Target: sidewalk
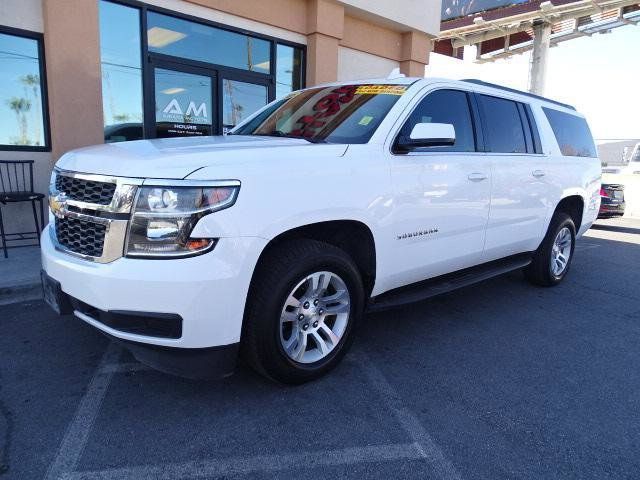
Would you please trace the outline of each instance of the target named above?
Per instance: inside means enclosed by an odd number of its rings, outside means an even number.
[[[9,258],[5,259],[0,249],[0,305],[26,300],[32,300],[41,297],[40,276],[41,263],[39,246],[32,247],[12,248],[8,250]]]

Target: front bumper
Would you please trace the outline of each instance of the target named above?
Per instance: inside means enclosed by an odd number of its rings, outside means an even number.
[[[222,238],[212,252],[191,258],[167,260],[148,260],[121,258],[110,263],[100,264],[74,257],[57,250],[51,240],[47,226],[42,235],[42,267],[48,275],[59,282],[64,293],[91,308],[104,312],[154,312],[182,318],[180,338],[166,338],[123,331],[99,321],[95,315],[89,315],[82,309],[74,308],[75,315],[105,333],[120,340],[142,345],[191,349],[201,349],[233,345],[239,343],[246,297],[254,268],[259,256],[267,241],[256,237]]]
[[[205,348],[173,348],[128,341],[108,335],[115,341],[121,344],[131,352],[138,361],[164,373],[192,379],[216,379],[229,376],[234,372],[239,349],[239,342],[234,344]]]

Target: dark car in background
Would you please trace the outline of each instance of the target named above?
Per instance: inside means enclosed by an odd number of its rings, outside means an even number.
[[[602,184],[600,192],[601,202],[598,218],[607,218],[620,217],[624,215],[625,210],[624,189],[624,185],[618,184]]]

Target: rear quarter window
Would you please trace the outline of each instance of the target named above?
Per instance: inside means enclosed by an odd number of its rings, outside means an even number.
[[[597,157],[596,149],[591,132],[585,119],[581,117],[550,108],[542,107],[543,110],[552,128],[562,155],[566,156],[589,157]]]

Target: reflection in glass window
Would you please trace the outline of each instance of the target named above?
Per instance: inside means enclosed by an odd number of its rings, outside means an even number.
[[[38,48],[38,40],[0,33],[0,145],[4,146],[39,147],[45,147],[45,131],[43,117],[42,80],[40,76],[40,64]]]
[[[442,89],[434,91],[426,96],[414,110],[402,129],[402,134],[407,138],[417,123],[441,123],[453,125],[456,137],[454,145],[441,147],[421,147],[419,151],[432,152],[449,151],[468,152],[475,151],[475,140],[472,120],[467,95],[464,91]]]
[[[597,157],[597,153],[591,132],[585,119],[579,116],[559,111],[551,108],[543,107],[543,110],[551,126],[563,156]]]
[[[268,41],[173,17],[152,12],[148,12],[148,45],[149,51],[189,59],[263,73],[270,73],[270,45]]]
[[[311,142],[343,143],[367,143],[382,121],[399,98],[407,89],[406,85],[388,85],[353,84],[306,89],[289,97],[274,101],[265,110],[248,122],[238,127],[232,134],[245,135],[257,135],[306,139]]]
[[[268,93],[267,86],[232,80],[223,79],[223,124],[225,132],[236,125],[249,116],[268,103]]]
[[[141,139],[143,135],[143,111],[140,29],[140,13],[138,9],[100,0],[100,37],[102,73],[102,88],[105,141],[112,142]]]
[[[517,103],[507,99],[483,95],[479,95],[479,102],[484,114],[485,120],[483,127],[487,143],[488,151],[502,153],[526,153],[526,141],[523,127],[518,109]]]
[[[180,136],[193,136],[212,135],[212,90],[211,77],[164,69],[155,68],[155,79],[156,136],[160,138]]]
[[[276,76],[276,98],[280,98],[292,91],[302,88],[302,51],[301,49],[279,44],[278,43],[276,62],[277,67]]]

